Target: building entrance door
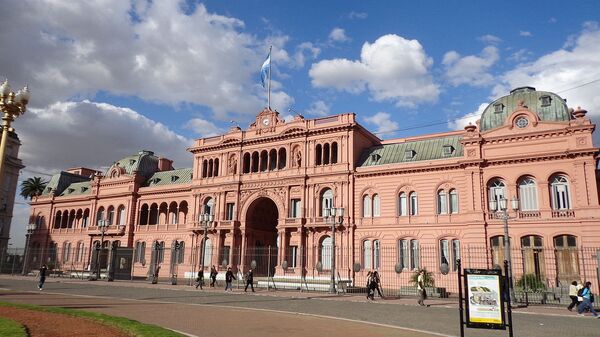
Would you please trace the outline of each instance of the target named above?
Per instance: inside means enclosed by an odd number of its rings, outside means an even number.
[[[252,267],[255,261],[254,272],[254,276],[272,276],[277,265],[279,246],[281,241],[278,237],[277,225],[279,214],[276,204],[270,199],[266,197],[261,197],[253,202],[250,206],[247,213],[246,220],[247,249],[245,265]]]

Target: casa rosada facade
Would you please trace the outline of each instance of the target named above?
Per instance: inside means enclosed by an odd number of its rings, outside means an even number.
[[[383,141],[359,124],[355,114],[347,113],[308,120],[299,115],[290,121],[283,121],[274,110],[264,109],[246,131],[236,126],[221,136],[198,139],[188,150],[193,155],[193,168],[173,169],[172,162],[147,151],[116,161],[105,173],[83,168],[70,169],[53,176],[44,193],[31,202],[31,222],[38,226],[30,237],[29,245],[42,255],[78,269],[90,268],[92,246],[102,238],[97,221],[108,220],[104,246],[111,243],[135,249],[134,274],[140,276],[150,273],[151,246],[165,248],[161,261],[171,260],[173,241],[182,242],[186,255],[177,261],[180,268],[191,274],[198,270],[204,229],[199,215],[210,212],[215,218],[207,232],[205,265],[231,266],[243,272],[249,269],[258,249],[268,246],[277,250],[271,262],[276,276],[331,268],[331,225],[325,217],[325,209],[332,207],[344,208],[343,222],[335,230],[336,269],[342,278],[352,278],[366,270],[381,267],[379,249],[393,249],[394,262],[406,269],[421,267],[417,261],[420,247],[431,246],[440,258],[432,259],[428,268],[438,268],[439,263],[466,255],[465,247],[471,245],[485,247],[489,266],[503,261],[503,219],[489,209],[489,200],[518,198],[519,211],[511,212],[510,233],[513,249],[547,248],[577,251],[581,247],[600,247],[599,176],[597,166],[599,150],[591,143],[594,127],[583,109],[568,109],[565,100],[555,94],[523,86],[489,104],[476,125],[468,125],[463,130]],[[563,265],[553,269],[567,279],[577,275],[580,261],[567,254]]]

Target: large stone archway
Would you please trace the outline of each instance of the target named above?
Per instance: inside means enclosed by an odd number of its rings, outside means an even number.
[[[244,225],[246,240],[246,266],[250,267],[253,260],[257,263],[254,271],[255,275],[260,276],[273,275],[278,259],[278,231],[277,227],[279,220],[279,211],[275,202],[271,199],[267,197],[260,197],[251,202],[247,210]]]

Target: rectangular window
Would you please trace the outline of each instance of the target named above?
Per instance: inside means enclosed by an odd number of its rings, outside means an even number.
[[[290,213],[291,211],[290,216],[292,218],[301,218],[301,200],[299,199],[292,199],[291,202]]]
[[[225,264],[229,265],[230,253],[231,247],[229,246],[223,246],[221,250],[221,255],[218,262],[219,264],[223,264],[224,261],[226,261]]]
[[[235,203],[227,203],[226,208],[226,220],[234,220]]]
[[[438,195],[438,214],[447,214],[447,206],[446,193],[444,192],[439,192]]]
[[[448,241],[446,240],[440,240],[440,264],[447,264],[449,265],[450,258],[449,254],[449,250]]]
[[[420,262],[419,257],[420,259],[419,248],[419,244],[418,240],[412,240],[410,241],[411,249],[411,264],[410,266],[412,270],[414,270],[420,268]]]
[[[454,190],[450,192],[450,213],[454,214],[458,213],[458,195]]]
[[[410,197],[410,215],[417,215],[418,213],[418,204],[417,195],[415,194],[411,194]]]
[[[171,213],[171,224],[178,224],[178,215],[176,210],[175,212]]]
[[[461,258],[460,249],[460,241],[458,240],[452,240],[452,245],[453,257],[452,267],[453,265],[453,271],[457,271],[458,267],[457,263],[456,261]]]
[[[402,269],[406,269],[409,268],[409,253],[408,240],[404,239],[399,241],[399,245],[398,250],[399,254],[399,258],[398,262],[400,263]]]
[[[289,246],[287,259],[289,268],[296,268],[297,264],[297,260],[298,248],[297,246]]]
[[[399,216],[406,216],[407,214],[407,199],[405,194],[403,192],[399,197],[399,206],[398,204],[399,212]]]

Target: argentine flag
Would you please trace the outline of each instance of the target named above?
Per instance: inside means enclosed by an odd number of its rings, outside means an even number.
[[[269,52],[269,53],[261,68],[261,80],[263,88],[267,87],[266,86],[266,81],[269,76],[270,76],[271,58],[271,52]]]

